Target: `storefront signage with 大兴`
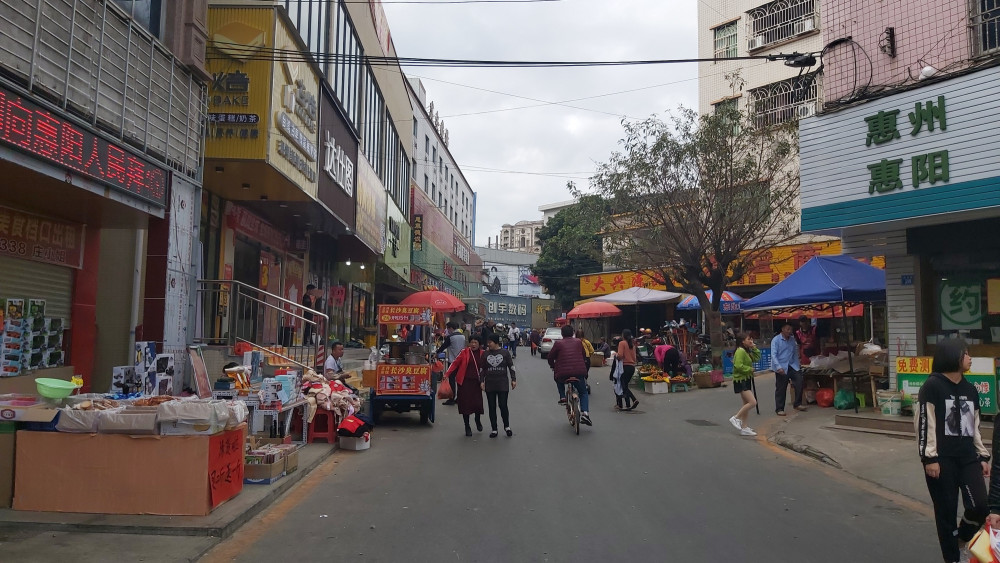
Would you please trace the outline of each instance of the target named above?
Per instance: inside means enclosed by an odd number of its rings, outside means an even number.
[[[169,176],[167,171],[128,151],[102,138],[59,117],[27,99],[0,88],[0,142],[104,184],[161,208],[166,207]]]

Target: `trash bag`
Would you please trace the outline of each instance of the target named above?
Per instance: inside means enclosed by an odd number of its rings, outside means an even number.
[[[855,404],[855,397],[848,389],[841,389],[836,392],[834,399],[834,407],[838,410],[845,410],[854,408]]]
[[[447,377],[443,378],[438,386],[437,393],[437,399],[445,400],[449,400],[454,398],[454,392],[451,386],[450,381]]]
[[[816,402],[820,407],[827,408],[833,406],[834,398],[834,393],[832,389],[826,388],[820,388],[815,391]]]

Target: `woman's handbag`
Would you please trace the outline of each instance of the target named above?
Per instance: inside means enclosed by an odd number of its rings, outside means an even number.
[[[445,376],[440,383],[437,390],[437,399],[445,400],[449,400],[454,398],[454,392],[451,386],[449,379]]]

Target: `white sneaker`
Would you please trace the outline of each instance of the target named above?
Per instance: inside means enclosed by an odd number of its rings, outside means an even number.
[[[748,427],[745,427],[740,430],[741,435],[746,436],[756,436],[757,434],[752,428]]]
[[[734,416],[730,417],[729,422],[738,430],[742,430],[742,423],[740,419],[739,419]]]

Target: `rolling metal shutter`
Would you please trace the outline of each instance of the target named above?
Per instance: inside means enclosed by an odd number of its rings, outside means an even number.
[[[0,298],[23,298],[26,305],[28,299],[46,299],[45,317],[63,318],[65,327],[71,326],[71,305],[75,270],[72,268],[4,256],[0,256]]]

